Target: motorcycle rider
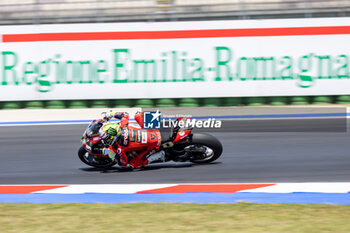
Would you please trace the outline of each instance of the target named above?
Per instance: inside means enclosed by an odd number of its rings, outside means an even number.
[[[112,161],[117,160],[118,164],[125,167],[129,164],[135,169],[139,169],[156,160],[164,160],[165,152],[161,151],[157,152],[160,146],[161,136],[158,130],[149,131],[143,130],[143,113],[138,111],[135,115],[135,120],[141,128],[136,128],[129,125],[129,114],[126,112],[110,112],[105,114],[104,119],[108,121],[113,118],[120,119],[120,123],[111,125],[102,136],[102,141],[109,147],[103,148],[102,153],[108,156]],[[125,152],[130,151],[136,151],[134,150],[140,151],[129,161]]]

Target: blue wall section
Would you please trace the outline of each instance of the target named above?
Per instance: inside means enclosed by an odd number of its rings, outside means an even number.
[[[121,203],[144,202],[152,202],[157,203],[161,202],[192,203],[236,203],[240,202],[263,203],[282,203],[305,204],[350,204],[350,193],[284,193],[280,194],[276,193],[195,193],[173,194],[103,194],[90,193],[86,194],[0,194],[0,202],[5,203],[77,203]]]

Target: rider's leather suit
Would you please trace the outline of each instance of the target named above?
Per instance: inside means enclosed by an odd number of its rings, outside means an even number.
[[[153,154],[158,151],[161,143],[161,135],[158,129],[143,129],[143,113],[139,112],[135,115],[135,119],[138,124],[138,126],[129,125],[129,117],[128,113],[124,112],[118,112],[113,114],[115,118],[120,119],[119,131],[113,144],[108,147],[108,153],[114,153],[117,155],[116,158],[120,166],[127,166],[128,163],[134,168],[139,168],[144,166],[151,162],[149,158]],[[128,162],[128,157],[125,152],[134,152],[134,156]]]

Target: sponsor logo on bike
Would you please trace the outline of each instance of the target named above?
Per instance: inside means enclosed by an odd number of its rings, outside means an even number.
[[[135,130],[131,130],[130,133],[130,140],[131,142],[135,142]]]
[[[141,143],[146,144],[147,142],[147,131],[142,130],[142,138]]]
[[[157,145],[159,146],[161,143],[161,135],[158,129],[157,135],[158,141]]]
[[[181,136],[185,135],[185,133],[182,129],[180,132],[179,130],[179,135]]]
[[[141,130],[137,130],[137,143],[140,143],[141,141]]]
[[[128,145],[129,141],[128,138],[129,140],[129,130],[127,129],[124,130],[124,136],[123,134],[124,142],[123,140],[124,145]]]

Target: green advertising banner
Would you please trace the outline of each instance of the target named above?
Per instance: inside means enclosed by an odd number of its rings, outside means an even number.
[[[121,98],[167,98],[190,97],[231,97],[254,96],[333,95],[350,94],[349,84],[350,70],[349,66],[350,46],[350,21],[343,18],[327,19],[291,20],[225,21],[174,23],[143,23],[26,26],[3,27],[2,34],[0,68],[0,100],[100,99]]]

